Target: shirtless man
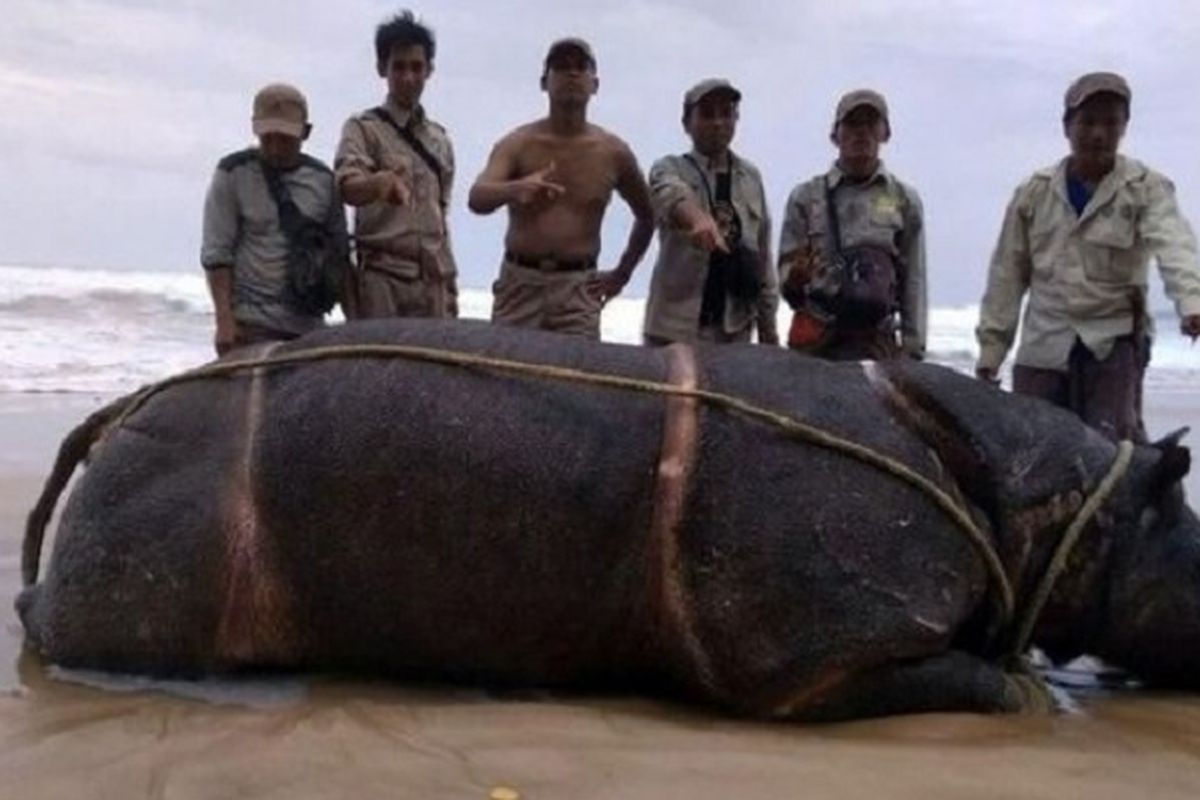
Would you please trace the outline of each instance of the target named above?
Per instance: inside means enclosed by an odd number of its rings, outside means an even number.
[[[606,301],[620,293],[648,247],[654,232],[653,214],[648,189],[634,154],[623,140],[586,120],[587,105],[599,86],[592,47],[579,38],[565,38],[550,45],[540,86],[549,96],[549,116],[511,131],[494,146],[489,162],[470,190],[469,207],[478,214],[488,214],[507,204],[510,216],[500,277],[493,286],[494,302],[492,316],[494,322],[599,338],[600,311]],[[614,269],[597,271],[602,219],[614,189],[628,204],[635,219],[625,251]]]

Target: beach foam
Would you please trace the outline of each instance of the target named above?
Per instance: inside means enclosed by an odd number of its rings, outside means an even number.
[[[212,359],[213,320],[208,292],[202,272],[98,270],[0,265],[0,391],[14,393],[121,393]],[[930,312],[929,359],[963,371],[971,371],[977,351],[973,332],[978,316],[977,305],[935,308]],[[1187,340],[1177,335],[1174,317],[1169,312],[1158,319],[1160,334],[1147,382],[1158,390],[1188,389],[1200,386],[1200,360]],[[644,298],[617,298],[608,305],[601,320],[604,341],[633,344],[640,343]],[[486,319],[491,311],[490,290],[465,288],[459,298],[463,317]],[[780,311],[780,331],[786,331],[790,313],[785,308]]]

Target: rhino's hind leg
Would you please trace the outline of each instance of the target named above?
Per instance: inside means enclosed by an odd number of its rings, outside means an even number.
[[[780,716],[807,721],[834,721],[876,716],[936,712],[988,712],[1051,711],[1054,707],[1050,694],[1035,676],[1006,674],[998,665],[959,651],[950,651],[921,660],[893,662],[848,677],[816,696],[810,691],[797,694],[798,700],[790,707],[785,705],[776,710]]]

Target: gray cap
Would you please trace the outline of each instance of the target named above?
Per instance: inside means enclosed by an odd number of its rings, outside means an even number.
[[[277,133],[303,139],[307,131],[308,117],[307,103],[303,94],[293,86],[280,83],[264,86],[254,97],[252,116],[252,130],[257,137],[269,133]]]
[[[1111,93],[1122,97],[1127,103],[1131,103],[1132,95],[1128,82],[1120,75],[1110,72],[1092,72],[1084,75],[1075,80],[1066,91],[1064,98],[1064,110],[1069,112],[1081,106],[1087,99],[1096,94],[1103,93]]]
[[[706,96],[716,92],[720,92],[730,95],[734,102],[740,102],[742,93],[727,80],[718,78],[710,78],[701,81],[685,92],[683,104],[685,112]]]
[[[875,109],[886,123],[888,122],[888,108],[885,98],[878,92],[868,89],[858,89],[846,93],[840,98],[836,108],[834,124],[835,127],[843,121],[851,112],[860,107],[866,106]]]
[[[594,52],[590,44],[580,37],[565,37],[554,41],[548,49],[544,62],[545,67],[548,68],[552,59],[562,51],[572,49],[582,53],[589,61],[594,70],[597,64]]]

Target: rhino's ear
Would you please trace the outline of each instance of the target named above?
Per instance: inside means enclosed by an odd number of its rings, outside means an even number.
[[[1160,451],[1161,457],[1156,467],[1156,481],[1159,486],[1165,488],[1182,480],[1188,473],[1190,469],[1190,450],[1178,444],[1189,431],[1188,427],[1183,427],[1151,445]]]

